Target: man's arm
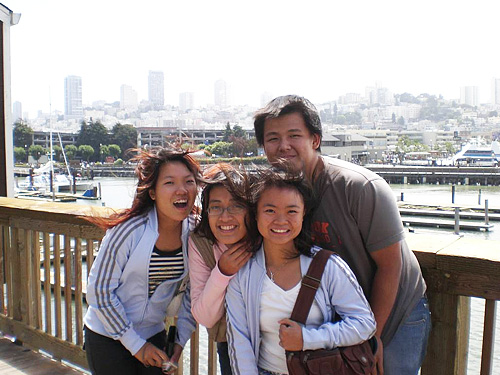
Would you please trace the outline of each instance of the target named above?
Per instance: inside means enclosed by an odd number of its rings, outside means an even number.
[[[396,243],[370,253],[371,257],[375,261],[377,268],[373,281],[371,293],[370,304],[377,323],[377,337],[381,335],[387,320],[391,312],[397,295],[402,267],[401,248],[400,241]]]

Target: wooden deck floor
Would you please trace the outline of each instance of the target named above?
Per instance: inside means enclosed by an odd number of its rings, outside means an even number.
[[[86,374],[53,360],[38,353],[32,351],[22,346],[17,345],[5,338],[0,338],[0,375],[8,374],[11,375],[23,374],[32,375],[79,375]]]

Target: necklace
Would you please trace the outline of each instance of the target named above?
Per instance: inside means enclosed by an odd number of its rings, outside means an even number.
[[[269,274],[270,279],[274,284],[275,282],[275,276],[289,261],[289,259],[288,259],[278,267],[274,272],[268,267],[267,266],[267,271]]]

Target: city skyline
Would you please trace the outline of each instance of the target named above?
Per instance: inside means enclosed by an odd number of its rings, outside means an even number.
[[[221,78],[231,87],[231,104],[260,107],[262,94],[270,93],[274,96],[292,93],[306,96],[316,103],[332,101],[347,93],[358,93],[364,96],[365,88],[379,82],[394,93],[443,95],[446,99],[459,99],[461,87],[478,86],[480,103],[489,103],[492,78],[500,78],[500,51],[494,45],[499,4],[493,1],[480,1],[472,7],[466,2],[441,1],[436,3],[424,0],[416,7],[396,1],[367,2],[363,0],[341,4],[313,0],[304,7],[302,2],[268,2],[237,3],[218,0],[209,4],[196,0],[180,4],[171,4],[150,0],[138,6],[136,2],[124,1],[118,5],[92,0],[79,4],[55,0],[43,2],[32,0],[18,0],[14,3],[3,3],[16,13],[21,13],[20,23],[11,28],[12,102],[21,101],[24,111],[33,117],[37,111],[64,111],[64,78],[73,75],[82,77],[83,105],[100,100],[108,102],[120,101],[120,88],[125,84],[137,92],[138,100],[148,100],[148,71],[164,71],[165,104],[179,105],[179,94],[192,91],[197,107],[214,103],[214,83]]]

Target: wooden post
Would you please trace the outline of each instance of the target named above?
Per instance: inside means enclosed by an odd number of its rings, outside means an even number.
[[[198,375],[199,373],[199,326],[200,325],[196,324],[196,328],[194,332],[192,334],[190,342],[191,342],[190,351],[190,375]]]
[[[21,267],[20,263],[19,244],[19,229],[14,227],[10,230],[12,230],[12,237],[10,253],[10,266],[12,278],[12,316],[15,320],[22,321],[22,314],[21,310],[22,298],[22,286],[23,282],[21,274],[19,271]]]
[[[208,339],[208,375],[216,375],[217,373],[217,355],[216,342],[213,340]]]
[[[495,338],[496,306],[496,301],[487,299],[485,306],[485,315],[483,335],[483,343],[481,361],[481,375],[492,375],[494,348]]]
[[[489,205],[488,199],[485,199],[485,224],[488,225],[489,223],[489,218],[488,214],[489,216],[488,209],[489,211],[488,203]]]
[[[470,322],[470,298],[468,297],[447,294],[443,293],[428,293],[429,303],[432,315],[432,325],[427,352],[422,368],[421,375],[465,375],[467,368],[468,341]]]
[[[460,209],[459,207],[455,207],[455,214],[454,219],[455,217],[454,233],[458,235],[460,231],[460,223],[459,225],[460,217]]]

